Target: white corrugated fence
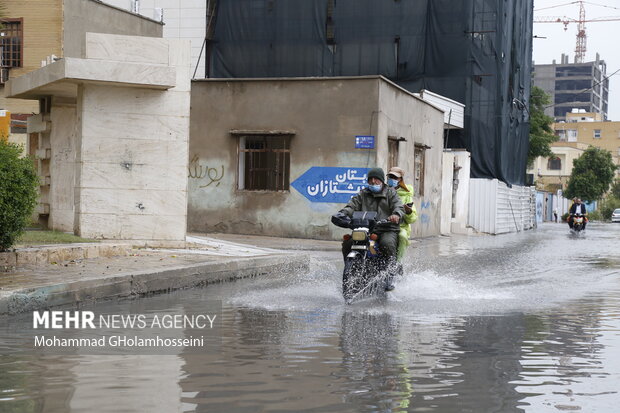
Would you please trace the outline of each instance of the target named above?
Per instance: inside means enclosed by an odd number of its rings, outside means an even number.
[[[510,188],[504,183],[497,180],[483,179],[470,179],[469,216],[468,226],[479,232],[498,234],[521,231],[534,228],[536,224],[536,193],[534,187],[516,186]]]

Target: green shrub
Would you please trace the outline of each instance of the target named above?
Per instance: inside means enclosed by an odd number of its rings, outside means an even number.
[[[600,203],[600,209],[603,219],[607,220],[611,220],[611,216],[614,210],[620,207],[620,199],[611,196],[606,199]]]
[[[588,214],[588,219],[592,221],[599,221],[603,220],[603,217],[600,211],[598,210],[596,210],[589,213]]]
[[[13,143],[8,143],[0,139],[0,251],[9,249],[24,230],[37,203],[39,180],[33,164],[32,159],[20,157],[23,148]]]

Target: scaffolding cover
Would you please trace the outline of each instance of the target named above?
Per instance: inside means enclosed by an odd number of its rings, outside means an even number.
[[[211,38],[208,43],[209,69],[211,77],[234,78],[382,75],[412,92],[426,89],[465,104],[465,128],[460,131],[449,131],[448,148],[465,148],[471,152],[472,165],[471,176],[475,178],[496,178],[509,184],[524,185],[529,136],[528,108],[530,93],[533,0],[217,0]]]

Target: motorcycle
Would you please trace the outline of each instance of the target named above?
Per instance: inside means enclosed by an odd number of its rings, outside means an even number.
[[[574,233],[579,234],[583,229],[584,231],[584,226],[587,221],[586,217],[580,214],[576,214],[571,217],[573,223],[573,227],[571,229]]]
[[[389,220],[376,220],[376,212],[355,211],[350,219],[348,216],[336,214],[332,218],[332,222],[339,227],[351,229],[351,234],[344,235],[343,242],[351,242],[351,250],[344,259],[344,266],[342,282],[343,296],[346,303],[350,304],[356,300],[384,293],[389,280],[389,260],[382,256],[379,249],[378,236],[373,230],[392,224]],[[396,272],[402,272],[402,266],[397,264]]]

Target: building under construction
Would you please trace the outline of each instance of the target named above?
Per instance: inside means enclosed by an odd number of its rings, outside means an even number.
[[[496,178],[509,184],[524,184],[529,131],[528,107],[530,91],[533,7],[531,0],[340,0],[210,0],[206,46],[208,77],[229,78],[357,76],[368,75],[382,75],[414,93],[426,89],[466,104],[465,127],[462,131],[450,131],[445,145],[450,148],[466,148],[471,154],[471,176],[475,178]]]
[[[534,66],[533,84],[541,88],[550,96],[551,104],[545,110],[545,114],[554,118],[556,122],[567,120],[565,115],[575,109],[588,113],[600,113],[603,119],[607,121],[608,106],[609,80],[606,76],[606,66],[605,61],[599,59],[598,53],[595,61],[582,63],[569,63],[567,55],[562,54],[560,63],[544,64]]]

